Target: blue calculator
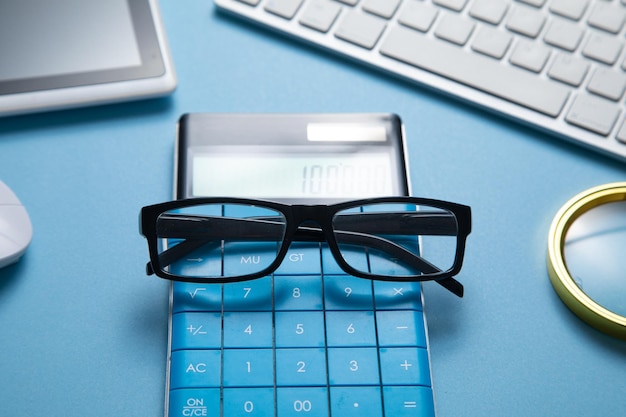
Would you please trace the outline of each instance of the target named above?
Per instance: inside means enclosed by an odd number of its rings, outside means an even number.
[[[254,280],[222,284],[172,283],[171,296],[166,402],[167,417],[370,417],[435,416],[427,333],[420,283],[375,281],[353,277],[343,272],[323,242],[293,242],[281,266],[273,274]],[[179,120],[176,154],[176,197],[241,197],[288,202],[328,203],[361,198],[410,194],[401,120],[394,114],[186,114]],[[223,267],[242,274],[260,258],[258,254],[225,253],[218,261]],[[189,256],[184,267],[193,268],[202,260]]]

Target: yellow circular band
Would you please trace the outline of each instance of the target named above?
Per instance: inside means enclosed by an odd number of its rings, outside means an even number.
[[[562,300],[573,312],[590,325],[612,336],[626,340],[626,318],[606,309],[594,301],[575,283],[566,266],[564,259],[564,249],[566,233],[574,221],[582,214],[593,208],[606,203],[622,201],[626,200],[626,182],[618,182],[595,187],[578,194],[566,203],[557,213],[550,227],[548,243],[547,266],[551,282],[557,293]]]

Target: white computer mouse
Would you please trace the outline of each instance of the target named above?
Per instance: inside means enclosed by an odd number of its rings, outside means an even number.
[[[17,197],[7,185],[0,181],[0,268],[11,264],[17,262],[24,253],[31,241],[32,237],[32,225],[27,212]]]

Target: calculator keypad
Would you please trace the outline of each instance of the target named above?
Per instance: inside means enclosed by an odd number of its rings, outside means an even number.
[[[169,417],[189,416],[346,417],[366,415],[370,417],[435,416],[419,283],[371,281],[348,276],[340,269],[325,245],[295,242],[275,275],[256,280],[218,285],[175,282],[173,288],[169,409]],[[225,256],[224,267],[241,274],[248,266],[237,255],[238,248],[233,246]],[[354,259],[367,263],[367,254],[353,253]],[[258,255],[262,258],[270,248],[264,248]]]

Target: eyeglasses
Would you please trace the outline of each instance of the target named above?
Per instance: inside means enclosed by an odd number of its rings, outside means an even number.
[[[463,294],[463,286],[453,278],[461,270],[466,239],[471,230],[471,210],[468,206],[435,200],[409,197],[385,197],[361,200],[329,205],[290,205],[258,200],[235,198],[199,198],[174,201],[143,207],[140,214],[140,231],[147,239],[150,257],[146,272],[170,280],[201,283],[223,283],[250,280],[267,276],[276,271],[284,260],[292,242],[325,242],[336,263],[345,273],[362,278],[387,281],[421,281],[434,280],[461,298]]]

